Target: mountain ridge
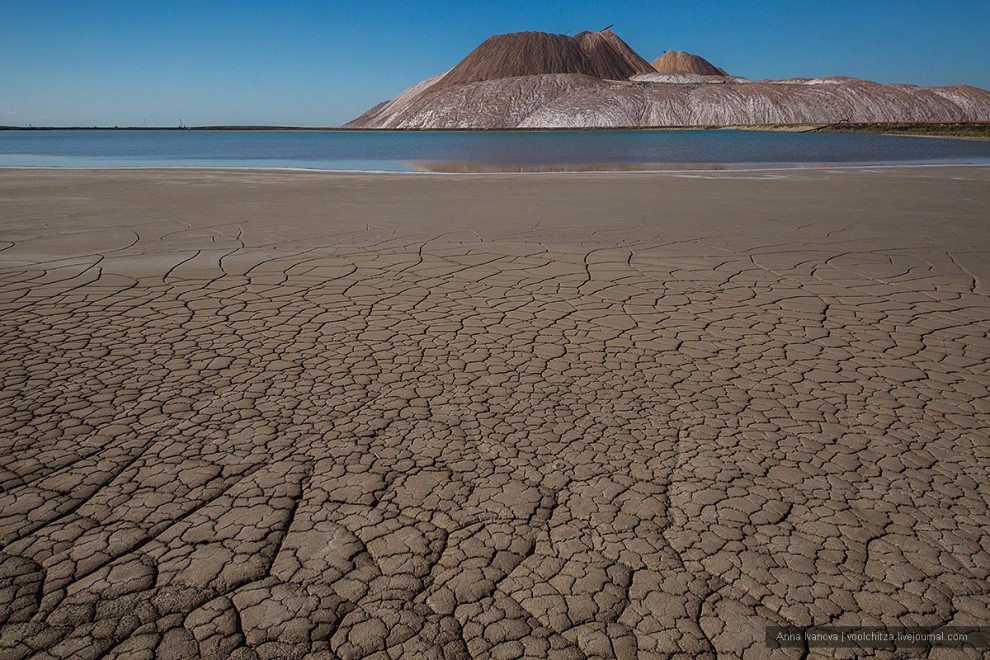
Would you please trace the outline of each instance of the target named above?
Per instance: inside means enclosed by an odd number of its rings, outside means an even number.
[[[343,126],[347,128],[386,129],[472,129],[720,126],[735,125],[990,121],[990,92],[963,84],[929,88],[912,85],[888,85],[846,77],[754,81],[731,76],[702,57],[681,51],[667,51],[651,65],[608,28],[599,32],[582,32],[573,37],[539,32],[514,33],[489,37],[450,70],[416,84],[391,101],[380,103]]]

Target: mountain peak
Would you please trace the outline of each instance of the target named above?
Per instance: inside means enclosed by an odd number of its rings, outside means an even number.
[[[582,74],[602,79],[623,80],[635,75],[654,71],[650,65],[608,28],[599,32],[582,32],[573,37],[541,32],[524,32],[496,35],[483,42],[445,75],[437,84],[438,88],[458,84],[513,77],[549,74]]]
[[[574,37],[588,56],[594,71],[593,75],[598,78],[612,80],[623,80],[635,75],[654,71],[650,64],[630,47],[609,28],[597,32],[581,32]]]

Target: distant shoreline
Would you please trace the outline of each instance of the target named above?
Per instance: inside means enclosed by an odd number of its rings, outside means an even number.
[[[408,133],[467,132],[489,133],[494,132],[551,132],[574,131],[625,131],[744,130],[786,132],[854,133],[919,137],[935,137],[977,139],[990,139],[990,122],[897,123],[785,124],[769,124],[710,126],[626,127],[536,128],[482,129],[469,128],[437,129],[374,129],[331,127],[271,126],[254,125],[240,126],[203,126],[179,127],[157,126],[153,127],[135,126],[118,127],[102,126],[44,127],[0,126],[0,131],[226,131],[291,132],[385,132]]]

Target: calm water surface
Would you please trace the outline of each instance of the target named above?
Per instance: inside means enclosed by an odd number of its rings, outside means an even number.
[[[683,167],[748,167],[823,164],[990,164],[990,141],[960,140],[844,134],[791,133],[729,130],[542,131],[534,132],[330,132],[302,131],[83,130],[15,131],[0,131],[0,167],[120,168],[125,167],[233,167],[376,171],[484,171],[626,169],[677,169]]]

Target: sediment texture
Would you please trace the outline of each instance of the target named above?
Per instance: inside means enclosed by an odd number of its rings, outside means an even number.
[[[0,657],[162,658],[553,657],[762,656],[764,624],[971,625],[990,621],[990,444],[989,169],[926,170],[547,177],[368,177],[272,173],[0,173]]]

